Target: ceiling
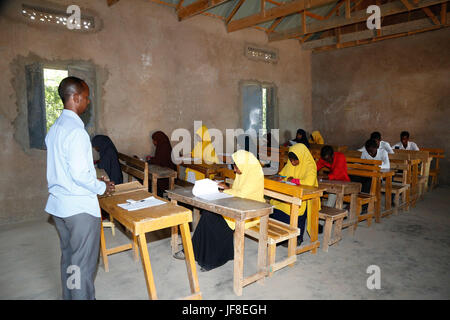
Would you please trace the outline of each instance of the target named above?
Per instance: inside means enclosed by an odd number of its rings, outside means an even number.
[[[340,49],[398,37],[409,36],[417,33],[441,29],[449,26],[450,18],[448,0],[148,0],[172,7],[177,13],[180,23],[199,14],[212,16],[222,20],[225,24],[228,32],[235,32],[247,28],[256,28],[266,33],[269,42],[282,41],[288,39],[296,39],[301,43],[304,50],[320,51]],[[372,12],[367,13],[367,8],[371,5],[376,5],[380,8],[381,28],[372,30],[367,27],[367,20]],[[120,0],[107,0],[108,5],[113,5]]]

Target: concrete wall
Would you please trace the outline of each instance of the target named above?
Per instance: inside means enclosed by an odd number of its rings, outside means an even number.
[[[47,187],[45,174],[46,158],[45,151],[31,150],[19,142],[17,132],[27,132],[18,126],[25,125],[19,119],[19,110],[26,110],[24,106],[26,94],[23,79],[23,62],[43,59],[50,62],[87,60],[97,67],[101,94],[101,104],[98,111],[98,133],[109,134],[120,151],[131,154],[145,155],[152,151],[149,137],[151,132],[161,129],[169,134],[178,127],[192,130],[194,120],[202,120],[206,126],[221,129],[240,127],[239,80],[254,80],[272,82],[277,85],[280,127],[293,133],[301,126],[307,130],[312,129],[310,54],[302,51],[296,41],[285,41],[271,45],[279,50],[279,63],[275,65],[252,61],[243,56],[245,42],[267,45],[267,38],[263,32],[251,29],[228,34],[222,21],[210,17],[198,16],[182,22],[178,21],[174,10],[169,7],[142,0],[121,1],[109,8],[104,1],[85,1],[56,1],[66,6],[74,3],[95,13],[103,22],[103,28],[97,33],[84,34],[48,27],[39,27],[25,23],[18,18],[20,14],[20,1],[7,1],[0,13],[0,69],[2,73],[0,80],[0,163],[1,167],[0,184],[0,224],[46,216],[43,209],[47,198]]]
[[[450,40],[450,28],[445,29],[381,42],[363,46],[313,54],[312,59],[312,82],[313,126],[322,132],[326,143],[344,145],[354,148],[363,145],[372,131],[380,131],[384,140],[394,144],[398,142],[401,131],[406,130],[410,132],[410,140],[416,142],[421,147],[444,148],[448,157],[441,162],[441,183],[450,184],[449,156],[450,146]]]

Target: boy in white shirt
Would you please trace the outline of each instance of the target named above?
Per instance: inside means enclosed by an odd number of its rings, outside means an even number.
[[[382,140],[380,132],[375,132],[371,133],[370,139],[372,139],[376,141],[379,149],[383,149],[388,153],[394,153],[393,149],[392,148],[388,142]],[[363,152],[365,149],[364,145],[362,148],[361,148],[357,150]]]
[[[387,151],[383,149],[379,148],[377,143],[374,139],[370,139],[365,143],[365,147],[361,155],[361,159],[378,160],[382,160],[381,169],[389,169],[390,167],[389,157]]]
[[[401,142],[399,142],[396,144],[394,146],[395,149],[406,150],[410,150],[419,151],[419,149],[416,143],[409,141],[409,132],[405,131],[402,131],[400,136],[401,140]]]

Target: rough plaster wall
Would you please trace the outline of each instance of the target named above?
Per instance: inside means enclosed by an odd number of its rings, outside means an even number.
[[[450,28],[441,30],[425,33],[403,38],[395,39],[364,46],[314,54],[312,58],[312,73],[313,89],[312,93],[313,117],[313,125],[323,133],[326,142],[332,144],[347,145],[353,148],[362,146],[372,131],[380,131],[384,140],[394,144],[400,140],[400,132],[406,130],[410,132],[410,140],[416,142],[419,146],[433,148],[444,148],[448,157],[440,162],[442,184],[450,184],[449,156],[450,146],[450,128],[449,124],[450,110]]]
[[[298,126],[310,130],[312,126],[311,97],[310,53],[301,51],[297,41],[287,41],[271,45],[279,49],[280,62],[275,65],[252,61],[243,56],[245,42],[267,45],[267,38],[263,32],[255,30],[246,30],[228,34],[222,21],[201,15],[179,23],[172,8],[142,0],[121,1],[109,8],[104,1],[57,1],[66,5],[75,3],[98,14],[104,23],[100,32],[91,34],[83,34],[57,29],[32,26],[11,18],[20,1],[9,1],[0,15],[0,97],[1,172],[0,180],[0,224],[42,217],[47,195],[45,171],[46,159],[45,151],[24,149],[13,137],[17,130],[14,123],[18,115],[19,98],[24,87],[17,83],[15,59],[37,57],[50,61],[87,60],[102,70],[99,81],[106,81],[98,92],[102,92],[101,108],[98,115],[98,133],[108,134],[121,152],[142,155],[149,154],[152,150],[149,136],[153,131],[161,129],[170,134],[175,128],[185,128],[192,131],[194,120],[202,120],[205,125],[219,129],[234,128],[240,124],[239,80],[254,80],[272,82],[277,86],[281,135],[287,130],[294,133]]]

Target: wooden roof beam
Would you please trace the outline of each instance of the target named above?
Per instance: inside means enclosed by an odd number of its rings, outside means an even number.
[[[309,23],[306,27],[307,33],[313,33],[323,31],[356,23],[366,21],[369,15],[366,13],[366,9],[360,10],[353,13],[350,19],[341,16],[335,17],[322,21],[316,21]],[[280,40],[297,38],[304,35],[302,26],[294,28],[278,33],[271,33],[269,36],[269,42],[278,41]],[[380,6],[382,17],[410,11],[399,1],[394,2],[390,2]],[[416,5],[414,9],[419,9],[446,2],[449,0],[422,0]]]
[[[197,15],[217,6],[225,3],[231,1],[229,0],[199,0],[189,5],[182,7],[181,7],[177,10],[178,16],[179,21],[181,21],[191,17]]]
[[[225,21],[227,25],[228,24],[237,12],[244,2],[246,0],[240,0],[238,4],[235,6],[230,14],[226,19]]]
[[[382,27],[382,35],[377,37],[375,30],[367,30],[342,34],[341,33],[339,47],[335,36],[328,37],[322,39],[304,42],[301,47],[304,49],[311,49],[315,52],[340,48],[350,47],[356,45],[365,44],[382,40],[414,34],[416,33],[428,31],[446,27],[444,24],[438,26],[433,24],[428,18],[422,19]],[[447,18],[447,25],[450,21],[450,18]]]
[[[336,0],[294,0],[296,1],[286,2],[276,7],[237,20],[230,22],[227,27],[227,32],[232,32],[246,28],[250,27],[288,15],[297,13],[305,9],[309,9],[325,5],[331,3],[336,2]]]

